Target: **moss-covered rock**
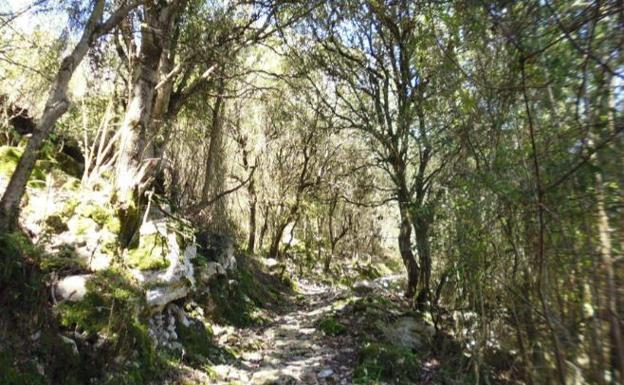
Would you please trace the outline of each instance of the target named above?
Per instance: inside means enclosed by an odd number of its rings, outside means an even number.
[[[6,177],[10,177],[14,170],[23,152],[21,148],[17,147],[7,146],[0,146],[0,174]]]
[[[74,214],[80,217],[91,219],[101,227],[115,234],[119,233],[120,229],[120,221],[112,207],[108,203],[90,202],[82,202],[74,208]]]
[[[127,262],[130,266],[143,270],[155,270],[167,268],[170,264],[170,262],[167,258],[169,251],[169,247],[167,243],[167,239],[157,233],[146,235],[140,237],[138,248],[128,249]]]
[[[50,215],[50,216],[46,218],[45,223],[49,230],[50,229],[54,234],[58,234],[69,230],[69,229],[66,222],[60,215],[56,214],[54,215]]]
[[[194,365],[201,365],[207,362],[219,363],[223,363],[234,358],[232,354],[226,350],[218,347],[214,342],[212,330],[209,326],[198,320],[193,320],[188,326],[178,323],[177,330],[179,341],[183,345],[186,352],[186,358],[188,362]]]
[[[360,384],[369,384],[380,380],[389,381],[395,384],[408,384],[415,383],[419,377],[420,369],[420,360],[411,350],[387,344],[379,343],[367,343],[359,353],[357,366],[354,372],[354,382]]]
[[[80,178],[82,175],[84,166],[66,154],[59,152],[54,157],[58,165],[58,168],[66,174],[71,176],[75,178]]]
[[[58,306],[58,312],[62,325],[68,327],[74,327],[92,334],[103,332],[113,335],[117,329],[122,329],[133,321],[138,316],[144,302],[142,290],[127,276],[119,271],[110,270],[98,272],[89,279],[87,285],[87,293],[82,301],[71,303],[63,303]]]
[[[29,178],[28,185],[33,188],[41,188],[46,186],[48,176],[52,176],[57,185],[62,185],[78,179],[68,174],[61,169],[55,158],[45,157],[46,158],[37,160]],[[23,153],[23,147],[9,146],[0,146],[0,176],[8,178],[12,175]]]

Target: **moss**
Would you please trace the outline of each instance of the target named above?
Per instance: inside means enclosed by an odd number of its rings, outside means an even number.
[[[98,227],[97,223],[91,219],[90,218],[78,217],[76,226],[74,230],[76,235],[84,235],[90,232],[91,231],[97,231]]]
[[[341,323],[332,317],[327,317],[322,320],[319,324],[319,328],[327,335],[333,336],[342,334],[346,332],[346,327]]]
[[[167,260],[168,248],[166,239],[158,234],[151,234],[140,237],[138,248],[128,249],[127,262],[130,266],[135,267],[141,270],[155,270],[167,268],[169,265],[169,261]]]
[[[166,364],[153,347],[147,332],[147,326],[139,312],[144,306],[144,294],[129,277],[118,271],[99,272],[88,284],[89,292],[82,302],[61,304],[56,306],[53,312],[49,304],[49,292],[46,288],[44,273],[36,267],[48,264],[56,271],[55,265],[72,258],[70,251],[53,257],[34,247],[26,237],[18,233],[0,236],[0,249],[4,258],[0,262],[0,282],[10,282],[9,286],[0,291],[0,305],[12,311],[0,312],[0,324],[12,325],[9,333],[0,332],[0,384],[52,384],[79,385],[89,383],[135,385],[149,383],[167,369]],[[88,344],[75,339],[80,355],[75,355],[71,345],[61,342],[59,333],[64,334],[64,330],[86,332]],[[100,338],[105,342],[95,349],[93,341]],[[41,336],[35,340],[30,337],[35,333]]]
[[[0,263],[0,281],[9,283],[0,293],[0,303],[2,308],[10,309],[10,311],[0,313],[0,324],[5,325],[6,330],[0,330],[0,338],[3,342],[0,346],[0,384],[82,384],[87,381],[81,380],[80,369],[83,365],[77,363],[72,351],[68,350],[66,344],[60,343],[57,324],[49,306],[48,292],[45,285],[45,277],[37,265],[45,253],[33,246],[27,238],[21,234],[16,233],[0,236],[0,248],[5,258]],[[30,337],[35,333],[41,337],[34,340]]]
[[[65,328],[86,333],[91,338],[104,338],[106,342],[104,347],[97,353],[103,355],[90,359],[98,362],[107,362],[108,369],[101,373],[107,384],[144,384],[163,370],[166,364],[156,351],[148,335],[148,329],[140,311],[145,307],[143,292],[130,278],[120,271],[110,270],[97,273],[87,284],[88,293],[81,302],[65,302],[58,305],[56,309],[61,323]]]
[[[0,259],[0,282],[6,283],[6,287],[2,291],[0,297],[0,303],[2,307],[11,308],[14,306],[19,309],[37,312],[39,306],[43,306],[47,298],[42,299],[40,295],[45,289],[41,273],[37,267],[36,262],[44,253],[42,250],[34,246],[27,237],[20,233],[13,233],[9,234],[0,235],[0,248],[3,258]]]
[[[420,369],[420,361],[418,357],[408,349],[381,343],[367,343],[359,353],[357,365],[354,372],[354,383],[365,384],[381,380],[390,381],[400,384],[413,383],[418,380]]]
[[[87,267],[85,262],[77,256],[74,250],[71,246],[67,245],[60,249],[61,250],[54,254],[43,253],[38,256],[38,262],[39,266],[43,272],[54,272],[62,276],[78,272],[86,271]]]
[[[100,226],[115,234],[118,234],[120,230],[120,222],[112,208],[108,206],[103,206],[93,203],[80,203],[75,209],[75,214],[79,215],[82,217],[91,219]]]
[[[61,187],[61,189],[67,191],[78,192],[81,186],[81,181],[75,178],[71,178],[65,182]]]
[[[105,332],[111,335],[119,328],[124,328],[124,323],[131,324],[144,300],[143,292],[127,277],[122,273],[114,270],[100,271],[87,283],[87,294],[82,302],[64,302],[58,306],[61,323],[67,327],[76,327],[89,333]]]
[[[0,146],[0,173],[6,177],[10,177],[14,170],[23,152],[21,148],[17,147],[5,146]]]
[[[207,325],[198,321],[194,321],[187,327],[178,323],[177,332],[180,341],[183,345],[186,352],[185,357],[186,362],[194,366],[202,366],[208,362],[217,363],[224,363],[235,358],[229,351],[219,347],[214,343],[212,329]]]
[[[212,288],[211,297],[216,305],[214,312],[214,317],[219,321],[239,327],[244,327],[263,324],[265,320],[262,316],[259,309],[265,306],[271,299],[277,296],[270,291],[266,285],[261,285],[250,271],[242,267],[229,275],[230,280],[224,277],[219,277]]]
[[[82,165],[72,158],[66,154],[60,152],[56,154],[55,153],[54,158],[57,163],[59,169],[63,171],[66,174],[76,178],[80,178],[82,174],[83,170]]]
[[[60,216],[60,215],[56,214],[50,216],[46,218],[45,223],[48,228],[55,234],[59,234],[61,233],[69,230],[65,220]]]
[[[46,186],[46,180],[48,175],[52,174],[57,181],[64,182],[68,181],[71,178],[67,174],[60,169],[58,163],[53,159],[39,159],[36,163],[32,171],[27,185],[33,188],[42,188]],[[4,146],[0,146],[0,175],[9,178],[15,169],[23,152],[23,147]]]
[[[187,244],[195,242],[195,229],[190,222],[182,219],[177,219],[171,218],[167,222],[167,230],[176,234],[176,238],[179,245],[182,250]]]
[[[77,208],[80,204],[80,200],[73,198],[66,200],[60,212],[59,213],[63,218],[68,219],[72,217],[74,215]]]

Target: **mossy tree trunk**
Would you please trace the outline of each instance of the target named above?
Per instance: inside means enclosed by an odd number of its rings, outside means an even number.
[[[164,123],[160,119],[157,124],[153,124],[154,102],[159,101],[158,108],[168,96],[162,92],[171,92],[171,88],[164,84],[159,96],[156,91],[160,65],[162,71],[171,67],[171,52],[164,47],[168,42],[177,11],[181,8],[182,1],[161,2],[157,1],[148,1],[143,7],[144,20],[141,24],[141,45],[133,69],[130,96],[121,127],[119,154],[116,165],[115,183],[116,187],[116,198],[118,205],[118,214],[122,220],[120,239],[126,247],[140,226],[143,208],[141,200],[144,187],[148,182],[157,162],[155,158],[155,140],[158,133],[154,131]],[[162,114],[157,116],[162,119]]]

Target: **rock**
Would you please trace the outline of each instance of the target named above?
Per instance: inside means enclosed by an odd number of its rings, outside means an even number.
[[[226,270],[220,263],[216,262],[209,262],[204,266],[198,267],[199,273],[198,271],[199,280],[203,283],[207,283],[214,277],[226,274]]]
[[[286,368],[281,370],[274,369],[262,370],[254,373],[251,379],[251,384],[256,385],[293,385],[298,383],[297,377]]]
[[[190,291],[195,288],[194,268],[191,260],[196,257],[196,247],[195,243],[191,243],[185,247],[183,252],[177,240],[177,233],[168,230],[165,222],[149,223],[143,226],[152,226],[147,231],[152,231],[152,227],[157,229],[166,238],[167,246],[167,254],[165,258],[168,262],[167,268],[157,270],[148,270],[132,269],[131,271],[134,276],[142,285],[152,287],[146,293],[146,299],[148,307],[153,314],[161,312],[168,303],[187,296]]]
[[[191,324],[184,310],[175,304],[171,303],[172,304],[169,304],[167,308],[169,313],[174,315],[177,321],[181,324],[187,327]]]
[[[253,362],[259,362],[263,360],[263,356],[261,352],[257,351],[255,352],[243,352],[241,356],[242,356],[243,360]]]
[[[359,295],[365,295],[370,293],[378,289],[378,286],[374,283],[370,281],[366,280],[360,280],[355,283],[352,288],[355,293]]]
[[[37,341],[41,336],[41,330],[36,331],[38,332],[33,333],[30,337],[31,341]]]
[[[411,349],[422,349],[425,343],[429,343],[435,333],[435,329],[429,324],[424,321],[416,319],[412,317],[403,317],[383,328],[383,332],[384,336],[389,343],[393,345]]]
[[[186,285],[174,286],[171,284],[167,286],[163,286],[152,289],[146,290],[146,301],[152,312],[160,311],[169,303],[180,298],[184,297],[189,293],[190,289]]]
[[[65,277],[58,281],[55,286],[54,289],[55,296],[57,300],[64,300],[74,302],[80,301],[84,298],[88,291],[86,286],[88,281],[93,275],[88,274],[84,274],[82,275],[74,275]]]
[[[219,234],[205,232],[201,232],[198,236],[198,243],[203,246],[201,252],[211,261],[219,263],[226,271],[235,270],[237,262],[234,253],[234,241],[230,236]]]
[[[59,334],[59,336],[62,342],[70,346],[71,349],[73,354],[75,355],[79,355],[78,347],[77,346],[76,342],[72,339],[65,336]]]
[[[335,373],[334,372],[331,368],[327,368],[318,373],[318,377],[321,378],[326,378],[331,376]]]
[[[266,259],[262,259],[262,263],[267,267],[269,268],[273,268],[278,265],[279,265],[279,261],[277,259],[273,258],[264,258]]]

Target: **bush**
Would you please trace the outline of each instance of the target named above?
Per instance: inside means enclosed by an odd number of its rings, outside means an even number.
[[[319,328],[327,335],[331,335],[333,336],[342,334],[346,332],[346,327],[341,323],[331,316],[322,320],[319,324]]]
[[[397,384],[412,384],[417,380],[420,370],[420,361],[418,357],[408,349],[387,344],[381,343],[367,343],[359,354],[357,366],[354,373],[354,382],[360,384],[368,384],[379,380],[391,381]]]

